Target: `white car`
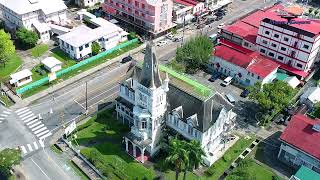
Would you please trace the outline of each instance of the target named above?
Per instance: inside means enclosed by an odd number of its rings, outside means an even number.
[[[159,41],[157,44],[158,47],[160,47],[167,44],[167,41]]]
[[[168,34],[166,37],[171,40],[172,40],[176,37],[172,34]]]
[[[226,24],[222,23],[220,24],[219,24],[217,28],[220,29],[224,27],[225,25]]]

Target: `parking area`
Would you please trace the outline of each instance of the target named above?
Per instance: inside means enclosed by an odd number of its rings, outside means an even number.
[[[191,78],[196,80],[201,83],[206,85],[226,97],[227,94],[231,94],[234,98],[236,102],[234,103],[235,107],[234,108],[234,112],[237,113],[237,121],[239,125],[245,125],[249,124],[253,126],[257,126],[257,122],[255,116],[255,115],[258,111],[258,105],[249,99],[248,97],[244,98],[239,95],[243,92],[243,89],[242,89],[237,86],[233,84],[230,84],[226,86],[221,86],[222,81],[226,77],[222,77],[218,79],[213,82],[208,81],[212,75],[208,73],[201,71],[198,73],[193,75],[189,75]]]

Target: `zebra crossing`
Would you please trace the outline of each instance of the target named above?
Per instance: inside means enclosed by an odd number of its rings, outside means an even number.
[[[44,148],[45,146],[43,140],[36,140],[38,141],[34,141],[33,143],[26,144],[18,147],[21,149],[21,150],[23,154],[24,155],[25,155],[34,151],[36,151],[40,149],[40,148]]]
[[[1,112],[0,115],[0,123],[1,123],[11,114],[11,110],[5,110]]]
[[[28,107],[26,107],[15,111],[15,112],[19,118],[32,132],[37,138],[41,141],[48,137],[52,135],[52,134],[48,128],[41,122],[41,118],[40,120]],[[27,148],[25,147],[24,146],[25,150],[29,149],[31,151],[33,150],[31,145],[29,144],[28,143]],[[22,150],[23,151],[24,151],[23,147]]]

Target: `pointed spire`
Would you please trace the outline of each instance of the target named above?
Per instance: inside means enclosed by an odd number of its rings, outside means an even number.
[[[158,68],[158,64],[155,52],[155,47],[153,46],[153,42],[151,41],[152,42],[147,42],[146,49],[143,66],[142,69],[142,73],[141,73],[139,82],[143,85],[148,88],[156,88],[161,86],[162,85],[162,81],[160,77],[159,69]]]

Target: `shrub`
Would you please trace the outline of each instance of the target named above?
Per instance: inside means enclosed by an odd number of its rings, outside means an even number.
[[[96,55],[100,52],[101,48],[99,44],[100,43],[94,42],[93,42],[91,46],[93,56],[94,55]]]
[[[136,38],[137,36],[135,32],[130,32],[128,35],[128,39],[131,40]]]
[[[25,28],[19,28],[17,32],[16,33],[17,38],[18,42],[22,45],[23,48],[30,48],[34,47],[37,43],[37,42],[39,39],[39,38],[38,34],[33,31],[28,30]]]

